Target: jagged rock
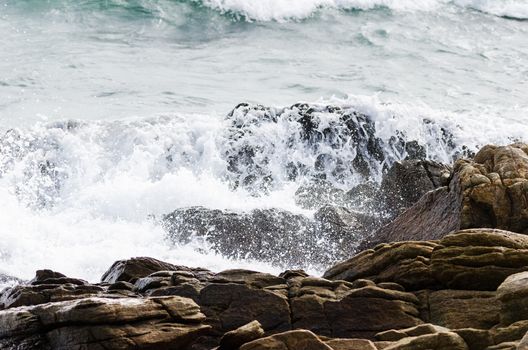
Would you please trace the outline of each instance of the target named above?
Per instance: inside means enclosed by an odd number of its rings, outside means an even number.
[[[315,350],[332,350],[332,348],[327,345],[314,334],[312,332],[305,330],[293,330],[263,338],[247,343],[240,347],[240,350],[288,350],[292,349]]]
[[[503,283],[497,288],[497,295],[501,303],[500,320],[501,325],[506,326],[521,320],[528,320],[528,272],[522,272],[520,273],[514,274],[505,279]]]
[[[383,244],[372,249],[364,251],[355,256],[350,259],[336,265],[325,272],[324,277],[333,280],[341,280],[352,281],[362,278],[370,279],[376,282],[395,282],[403,286],[409,290],[416,290],[430,287],[434,287],[437,283],[433,277],[430,268],[430,258],[434,248],[437,246],[437,242],[397,242],[399,243]]]
[[[468,346],[469,350],[479,350],[487,348],[489,346],[495,345],[492,335],[490,331],[481,329],[465,328],[456,329],[452,331],[462,337]]]
[[[404,212],[394,220],[377,231],[362,244],[362,248],[370,247],[378,243],[404,240],[439,239],[451,231],[470,228],[496,228],[521,233],[528,233],[528,146],[524,144],[515,144],[508,146],[485,146],[475,156],[473,160],[458,160],[455,164],[452,178],[449,185],[427,193],[415,204]]]
[[[431,255],[431,269],[434,276],[445,287],[455,289],[480,290],[495,290],[508,276],[528,269],[528,236],[500,230],[486,229],[468,229],[451,234],[442,239]]]
[[[264,331],[261,325],[258,321],[254,321],[247,324],[232,331],[227,332],[222,336],[218,350],[228,350],[237,349],[244,344],[260,338],[264,336]]]
[[[377,340],[384,341],[398,341],[405,338],[412,337],[416,337],[424,335],[441,333],[450,332],[447,328],[432,324],[424,324],[405,329],[401,329],[397,330],[393,329],[376,334],[375,337]]]
[[[132,346],[139,349],[154,348],[184,348],[199,336],[208,332],[210,327],[202,324],[205,318],[198,306],[190,299],[173,296],[171,297],[146,299],[138,298],[106,298],[94,297],[75,300],[56,302],[27,307],[12,308],[8,310],[0,311],[0,344],[8,344],[19,341],[26,345],[20,349],[24,350],[45,348],[60,349],[99,349],[104,348],[127,349]],[[38,343],[30,343],[36,336]]]
[[[178,266],[152,258],[146,257],[136,257],[131,259],[116,261],[104,274],[101,281],[108,283],[114,283],[118,281],[135,282],[137,278],[145,277],[155,272],[169,270],[175,271],[180,270],[189,270],[189,268],[181,266]]]

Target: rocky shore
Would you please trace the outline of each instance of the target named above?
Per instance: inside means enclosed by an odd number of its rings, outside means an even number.
[[[294,266],[307,253],[331,266],[321,277],[307,275],[303,270],[287,270],[277,276],[249,270],[210,271],[201,268],[178,266],[147,257],[140,257],[115,262],[96,284],[48,270],[39,270],[31,281],[23,282],[0,292],[0,349],[151,349],[332,350],[401,350],[420,349],[443,350],[483,350],[528,349],[528,157],[528,144],[514,144],[509,146],[486,146],[471,159],[460,159],[452,166],[416,159],[397,163],[388,171],[379,189],[363,186],[344,194],[334,191],[343,203],[323,203],[313,219],[278,211],[256,211],[243,215],[200,208],[180,209],[162,219],[175,240],[186,239],[181,232],[191,232],[211,241],[213,248],[228,256],[252,254],[257,258],[276,256]],[[370,198],[379,215],[374,217],[352,211],[345,203],[359,196]],[[306,200],[309,193],[328,199],[320,191],[298,191],[298,201]],[[322,236],[333,244],[328,247],[320,247],[320,241],[312,238]],[[205,228],[210,225],[224,227],[211,236]],[[300,244],[286,244],[281,234]],[[246,237],[248,245],[239,244]]]

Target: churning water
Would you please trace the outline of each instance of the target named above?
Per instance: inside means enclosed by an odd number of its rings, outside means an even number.
[[[277,207],[308,215],[312,213],[296,206],[292,194],[311,172],[293,179],[284,174],[291,160],[309,169],[322,153],[347,161],[356,150],[349,148],[346,137],[339,146],[322,143],[316,149],[302,141],[292,108],[282,108],[304,100],[323,109],[327,105],[367,114],[376,125],[376,135],[385,142],[398,135],[426,146],[427,157],[448,163],[465,146],[471,150],[488,143],[504,143],[526,139],[528,111],[528,4],[525,0],[223,0],[0,0],[0,268],[7,274],[28,279],[37,268],[52,268],[73,276],[96,280],[115,259],[146,255],[181,264],[215,269],[243,267],[277,272],[283,267],[255,261],[232,261],[212,253],[199,243],[182,246],[172,245],[154,218],[180,207],[199,205],[211,208],[242,210]],[[227,156],[248,147],[260,150],[254,160],[275,181],[263,194],[241,186],[235,188]],[[232,128],[238,118],[261,120],[257,109],[242,116],[228,113],[241,102],[273,107],[274,122],[254,122],[243,136],[233,138]],[[386,146],[384,161],[372,160],[372,180],[378,181],[384,165],[406,155]],[[328,111],[320,113],[321,127],[330,126],[340,133],[339,114]],[[346,189],[364,180],[352,173],[347,178],[328,178]],[[440,136],[448,130],[449,141]]]

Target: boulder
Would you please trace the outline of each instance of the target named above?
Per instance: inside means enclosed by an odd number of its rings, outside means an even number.
[[[507,326],[518,321],[528,320],[528,271],[511,275],[505,279],[503,283],[498,287],[497,292],[498,298],[501,302],[500,315],[500,322],[502,326]]]
[[[370,340],[362,339],[352,339],[338,338],[334,339],[324,342],[334,350],[377,350],[376,346]]]
[[[346,202],[346,198],[345,191],[336,187],[329,181],[317,178],[314,178],[298,187],[294,195],[295,203],[302,208],[309,209],[317,209],[326,205],[334,205],[343,206]]]
[[[380,187],[379,194],[380,200],[383,204],[383,209],[393,217],[399,214],[417,202],[426,193],[440,187],[446,186],[449,182],[451,175],[452,169],[446,165],[435,162],[417,159],[395,162],[384,176]]]
[[[480,291],[450,290],[430,291],[428,298],[429,322],[434,324],[452,329],[468,328],[481,329],[489,329],[499,323],[499,318],[500,304],[496,297],[496,292]]]
[[[528,146],[524,144],[513,144],[509,146],[485,146],[475,156],[473,160],[458,160],[455,164],[452,177],[448,185],[427,193],[415,204],[391,222],[378,230],[362,244],[362,248],[371,247],[381,242],[408,240],[438,239],[452,231],[471,228],[496,228],[521,233],[528,233]]]
[[[253,321],[249,323],[232,331],[226,332],[220,340],[220,345],[218,350],[228,350],[237,349],[244,344],[263,337],[265,333],[261,325],[258,321]]]

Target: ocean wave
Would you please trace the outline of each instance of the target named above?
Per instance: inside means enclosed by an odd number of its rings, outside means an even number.
[[[38,11],[46,8],[63,12],[78,11],[85,11],[89,12],[94,10],[109,11],[117,13],[122,10],[126,17],[135,18],[147,17],[168,22],[178,22],[182,16],[196,16],[193,12],[206,10],[211,12],[202,15],[210,16],[214,13],[226,16],[236,21],[259,22],[275,21],[280,22],[305,20],[324,10],[350,11],[355,10],[365,11],[379,9],[389,9],[393,11],[423,11],[428,12],[441,10],[443,6],[455,5],[464,8],[472,9],[498,16],[519,19],[528,19],[528,2],[521,0],[425,0],[421,1],[407,0],[261,0],[257,1],[251,0],[158,0],[154,1],[140,0],[127,1],[117,0],[95,0],[80,2],[72,2],[68,0],[63,0],[56,2],[39,3],[36,7],[30,4],[34,1],[26,1],[15,3],[8,1],[4,3],[13,6],[19,6],[27,10]]]
[[[524,20],[528,19],[528,1],[522,0],[504,0],[500,1],[492,0],[455,0],[454,2],[458,5],[494,15],[496,16],[514,19]]]

